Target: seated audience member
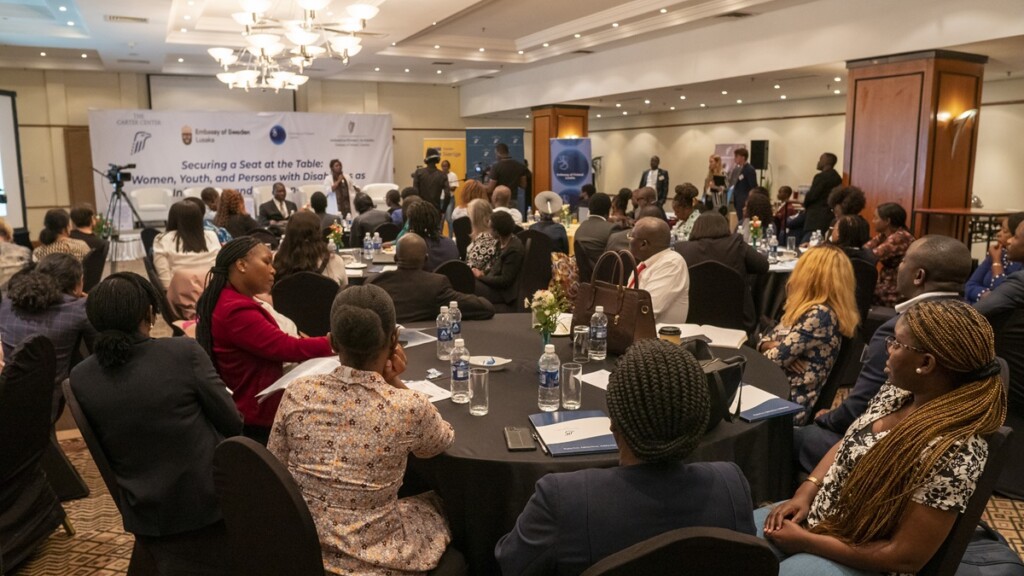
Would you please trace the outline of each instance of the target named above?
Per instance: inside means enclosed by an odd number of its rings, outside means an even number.
[[[608,381],[607,403],[611,426],[619,451],[619,466],[611,468],[591,468],[572,472],[548,474],[537,482],[535,492],[518,518],[515,527],[496,544],[495,555],[505,576],[544,574],[578,575],[600,560],[641,541],[675,529],[689,527],[718,527],[748,534],[755,534],[749,486],[741,470],[732,462],[683,462],[701,441],[710,413],[710,400],[704,374],[698,361],[686,350],[661,340],[639,340],[623,354]]]
[[[46,257],[32,270],[21,271],[12,277],[0,306],[0,341],[2,345],[3,357],[10,358],[16,348],[32,335],[39,334],[47,337],[54,346],[56,357],[56,369],[54,414],[55,418],[62,394],[59,389],[61,383],[68,375],[73,357],[82,341],[91,350],[96,332],[86,317],[86,299],[83,291],[83,272],[81,263],[71,254],[55,253]]]
[[[93,229],[96,222],[95,213],[91,205],[84,203],[76,206],[71,210],[69,216],[73,227],[69,235],[71,238],[85,242],[91,249],[101,248],[108,243],[94,234]]]
[[[633,219],[630,219],[630,227],[613,231],[609,236],[605,251],[618,251],[629,250],[630,243],[629,236],[632,229]],[[636,220],[646,217],[650,217],[659,219],[667,223],[663,209],[655,204],[651,204],[637,210],[634,215]]]
[[[802,235],[802,228],[793,225],[792,218],[797,215],[799,211],[796,202],[792,201],[793,189],[789,186],[781,186],[777,193],[777,201],[774,214],[774,220],[778,230],[778,238],[781,245],[785,246],[787,236],[793,236],[799,239]]]
[[[511,191],[508,187],[499,185],[495,187],[492,193],[491,198],[494,212],[504,212],[509,214],[512,218],[515,225],[520,226],[524,220],[524,215],[516,208],[510,208],[511,196]]]
[[[370,196],[363,192],[358,192],[353,201],[357,214],[352,222],[349,243],[349,247],[359,247],[363,245],[364,236],[368,233],[372,237],[377,226],[387,222],[391,222],[391,218],[386,212],[376,209],[374,202]]]
[[[851,259],[856,258],[872,264],[877,263],[873,252],[863,247],[870,237],[869,226],[864,219],[856,215],[844,215],[837,218],[836,223],[832,228],[830,242],[844,251]]]
[[[457,218],[468,216],[468,206],[473,200],[480,199],[486,201],[490,206],[490,197],[487,188],[477,180],[469,179],[465,183],[456,195],[457,202],[452,214],[452,221],[459,219]]]
[[[71,371],[70,385],[96,436],[122,492],[119,506],[125,528],[142,544],[161,574],[230,575],[226,533],[215,491],[212,471],[214,451],[222,440],[240,433],[243,422],[225,387],[202,348],[191,338],[150,338],[150,329],[158,314],[160,295],[144,278],[132,273],[115,273],[91,290],[86,307],[89,319],[99,330],[94,353]]]
[[[226,229],[215,226],[212,221],[206,218],[206,204],[200,198],[190,197],[185,197],[181,201],[192,203],[200,212],[203,218],[203,228],[205,231],[212,232],[216,235],[220,245],[223,245],[232,239],[231,235]]]
[[[241,193],[233,189],[224,189],[219,198],[218,209],[214,221],[215,225],[228,231],[233,238],[237,239],[260,227],[258,223],[247,213]]]
[[[540,201],[541,197],[539,194],[535,199],[535,207],[539,215],[539,220],[529,228],[543,233],[552,239],[552,248],[556,253],[568,254],[569,250],[567,233],[565,228],[562,224],[554,222],[553,218],[555,214],[561,212],[561,202],[553,203]]]
[[[385,290],[393,301],[397,316],[397,321],[403,323],[432,320],[436,317],[441,306],[446,306],[453,301],[457,301],[464,320],[490,319],[494,314],[494,308],[491,302],[484,298],[470,294],[465,294],[455,291],[446,276],[424,270],[423,266],[427,255],[427,246],[423,238],[414,233],[408,233],[397,242],[396,257],[397,270],[383,273],[367,281]]]
[[[965,284],[965,301],[973,304],[988,296],[990,292],[994,290],[1010,275],[1024,268],[1022,262],[1009,260],[1007,250],[1010,240],[1015,236],[1015,231],[1024,220],[1024,212],[1017,212],[1001,220],[1001,227],[996,237],[996,242],[989,246],[985,257]]]
[[[398,499],[409,455],[425,459],[438,455],[452,444],[455,432],[425,395],[408,390],[400,377],[406,367],[406,354],[398,342],[395,309],[386,292],[375,285],[352,287],[337,294],[331,309],[331,341],[342,365],[330,373],[296,379],[286,390],[274,423],[268,448],[291,473],[302,492],[318,530],[325,570],[332,574],[401,574],[424,573],[436,567],[451,539],[441,500],[434,492]]]
[[[446,261],[459,259],[458,249],[454,241],[448,238],[441,237],[440,232],[442,222],[441,215],[438,209],[428,202],[416,202],[409,207],[408,216],[408,231],[418,234],[426,241],[428,248],[428,253],[424,269],[431,272]]]
[[[392,221],[403,228],[403,230],[400,234],[404,233],[407,218],[405,216],[405,211],[411,203],[422,200],[419,196],[418,192],[415,188],[409,187],[405,187],[400,194],[401,202],[400,200],[401,207],[392,214]]]
[[[166,287],[170,286],[174,274],[184,269],[195,271],[200,277],[204,277],[214,263],[221,246],[216,233],[204,230],[201,212],[195,204],[183,200],[172,205],[169,211],[166,231],[156,237],[153,244],[153,263],[162,284]]]
[[[200,198],[207,208],[206,214],[204,216],[204,220],[212,223],[216,216],[218,208],[220,194],[215,187],[206,187],[201,191]]]
[[[347,284],[347,276],[345,270],[345,263],[339,255],[330,252],[320,230],[321,221],[315,214],[308,212],[300,212],[291,217],[286,227],[284,237],[274,257],[275,283],[296,272],[315,272],[333,280],[343,287]]]
[[[399,215],[398,219],[401,220],[400,212],[401,208],[401,195],[398,189],[392,189],[387,192],[385,196],[385,201],[387,208],[387,213],[390,220],[398,226],[401,227],[401,222],[395,222],[395,213],[399,211]]]
[[[697,208],[697,200],[699,192],[692,183],[687,182],[676,186],[672,202],[672,208],[677,221],[671,233],[676,241],[688,241],[693,226],[700,214]]]
[[[332,225],[341,223],[341,219],[338,215],[327,213],[327,207],[328,201],[325,194],[319,191],[313,193],[310,198],[310,208],[320,221],[320,228],[322,233],[329,229]]]
[[[715,261],[736,271],[745,283],[745,295],[743,303],[744,324],[749,330],[753,330],[757,322],[752,291],[754,275],[765,274],[769,269],[768,259],[744,241],[741,235],[730,232],[728,221],[718,211],[702,213],[697,219],[689,236],[689,241],[676,243],[674,249],[682,256],[688,268],[707,261]]]
[[[254,440],[266,443],[281,396],[275,393],[259,404],[255,396],[282,376],[284,362],[300,362],[311,358],[331,356],[332,351],[326,336],[306,338],[294,337],[282,331],[272,314],[256,301],[256,295],[268,294],[273,284],[275,271],[270,250],[255,238],[244,236],[230,242],[222,248],[211,271],[207,286],[197,306],[196,339],[209,356],[226,386],[232,390],[234,401],[245,421],[243,433]]]
[[[754,217],[758,218],[762,225],[763,233],[767,234],[767,229],[769,225],[774,223],[774,216],[770,198],[766,189],[759,186],[752,189],[744,206],[744,218],[748,221]],[[750,205],[752,199],[754,204]]]
[[[995,355],[992,329],[981,315],[964,302],[952,299],[916,304],[901,315],[888,342],[890,379],[839,443],[821,461],[788,502],[755,511],[755,521],[782,561],[779,574],[917,573],[943,544],[957,518],[965,509],[986,464],[988,451],[984,436],[996,431],[1005,421],[1006,403]]]
[[[284,184],[280,182],[275,182],[272,188],[273,198],[259,206],[258,211],[259,222],[261,226],[268,227],[283,227],[287,220],[298,210],[295,203],[287,200],[287,190]]]
[[[4,265],[0,267],[0,288],[5,288],[10,276],[17,272],[19,267],[28,264],[31,259],[31,249],[14,243],[14,234],[9,224],[0,217],[0,264]]]
[[[670,248],[670,233],[667,223],[663,220],[651,217],[641,217],[630,233],[629,251],[637,261],[637,274],[630,277],[629,286],[647,291],[651,295],[653,314],[657,323],[679,324],[685,323],[689,307],[689,276],[687,264],[681,255]]]
[[[828,196],[827,204],[835,219],[843,215],[859,215],[864,209],[866,205],[866,198],[864,193],[859,187],[853,186],[840,186],[831,191]]]
[[[837,407],[815,415],[814,424],[794,429],[794,449],[802,469],[808,474],[845,433],[851,424],[864,413],[869,403],[887,379],[886,364],[890,354],[885,341],[893,335],[898,316],[893,316],[875,330],[864,353],[863,366],[852,389]],[[897,285],[903,301],[895,306],[900,315],[917,302],[954,298],[958,298],[960,289],[971,268],[971,256],[965,245],[951,236],[929,235],[914,242],[908,250],[898,274]]]
[[[909,246],[915,239],[906,227],[906,211],[897,203],[883,203],[876,208],[874,222],[876,236],[868,241],[863,247],[873,252],[881,266],[875,292],[874,305],[892,307],[898,299],[898,293],[895,283],[898,268]]]
[[[852,337],[860,320],[855,299],[855,280],[850,259],[837,247],[825,244],[808,250],[798,261],[786,285],[787,294],[782,321],[760,340],[758,348],[768,359],[783,369],[790,384],[790,400],[810,409],[817,398],[819,389],[825,382],[839,355],[842,336]],[[794,416],[794,424],[803,425],[810,421],[805,412]]]
[[[596,187],[592,184],[587,184],[581,185],[579,199],[576,207],[578,212],[579,208],[589,208],[590,201],[596,193]]]
[[[499,252],[498,256],[488,273],[473,267],[473,273],[477,280],[476,287],[476,294],[483,297],[496,304],[513,305],[517,299],[516,282],[522,269],[525,256],[525,247],[515,234],[515,224],[508,212],[495,212],[490,216],[491,235],[497,239]]]
[[[574,236],[574,240],[586,252],[586,256],[592,264],[596,262],[600,255],[604,252],[611,234],[619,228],[616,224],[612,223],[608,219],[611,208],[611,199],[607,194],[597,193],[590,198],[589,207],[589,217],[579,224]]]
[[[492,211],[489,203],[484,199],[473,199],[468,206],[468,214],[472,227],[470,235],[471,241],[467,249],[466,261],[469,266],[480,270],[485,273],[489,272],[492,266],[496,261],[500,252],[497,239],[490,233],[490,222]],[[468,187],[476,180],[468,180],[464,186]]]
[[[642,187],[632,191],[631,196],[631,200],[635,211],[646,206],[652,205],[657,203],[657,193],[655,189],[650,187]]]
[[[67,211],[58,208],[48,210],[44,216],[43,227],[39,235],[40,244],[32,253],[33,261],[38,262],[45,256],[56,253],[65,253],[73,255],[80,261],[91,251],[88,244],[81,240],[70,238],[70,219]]]
[[[628,211],[629,203],[632,197],[632,190],[628,188],[621,188],[618,192],[611,200],[611,211],[608,220],[613,223],[618,225],[623,228],[628,228],[633,226],[633,219],[629,216]]]

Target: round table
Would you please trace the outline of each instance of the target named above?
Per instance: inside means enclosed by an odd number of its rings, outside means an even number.
[[[498,574],[493,549],[499,538],[509,531],[534,491],[534,483],[545,474],[618,465],[617,453],[552,458],[539,449],[531,452],[508,452],[502,432],[505,426],[531,427],[527,416],[538,412],[536,364],[542,351],[540,335],[530,329],[530,314],[498,314],[493,320],[463,323],[463,336],[471,354],[511,357],[513,362],[503,371],[492,371],[489,376],[489,413],[482,417],[470,416],[467,404],[458,405],[446,400],[434,404],[455,430],[455,442],[446,452],[432,459],[409,458],[409,484],[423,483],[438,492],[444,500],[456,547],[466,555],[473,574]],[[783,499],[791,495],[792,421],[785,417],[753,423],[723,422],[705,436],[688,461],[734,461],[741,467],[750,483],[754,502]],[[788,398],[789,385],[782,371],[751,348],[738,350],[748,359],[744,380],[774,394]],[[448,362],[436,359],[436,345],[423,345],[406,350],[409,361],[405,379],[422,379],[428,367],[449,374]],[[604,390],[585,384],[582,396],[582,408],[607,411]],[[552,338],[556,351],[564,363],[572,356],[570,338]],[[614,368],[615,358],[584,363],[583,373]],[[736,349],[714,349],[719,356],[736,355]],[[434,329],[432,324],[417,323],[409,327]],[[448,386],[447,377],[437,380],[437,385]]]

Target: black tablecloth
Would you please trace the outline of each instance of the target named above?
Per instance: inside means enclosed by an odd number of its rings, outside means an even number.
[[[498,568],[492,553],[497,540],[511,529],[533,492],[535,482],[548,473],[617,465],[617,453],[553,458],[538,450],[531,452],[508,452],[502,430],[510,425],[529,427],[528,415],[538,413],[536,363],[542,351],[540,335],[529,328],[529,314],[500,314],[490,321],[464,323],[462,333],[471,354],[510,357],[513,361],[505,370],[489,373],[489,414],[482,417],[470,416],[467,404],[457,405],[447,400],[436,403],[441,415],[455,428],[455,443],[441,456],[425,460],[410,458],[409,471],[439,493],[444,500],[456,547],[465,554],[474,574],[498,574]],[[792,422],[786,417],[751,424],[723,422],[709,433],[690,457],[691,461],[735,461],[743,470],[751,486],[754,503],[784,499],[791,495]],[[789,386],[781,370],[751,348],[738,351],[748,358],[745,381],[780,396],[788,397]],[[424,345],[407,350],[409,361],[405,379],[423,379],[427,368],[436,368],[447,375],[449,368],[446,362],[437,359],[434,345]],[[604,391],[585,384],[582,396],[582,408],[607,411]],[[569,338],[552,338],[562,362],[572,358]],[[614,359],[584,364],[583,374],[614,367]],[[722,356],[735,355],[736,350],[720,349],[715,352]],[[447,378],[436,381],[439,385],[448,386]]]

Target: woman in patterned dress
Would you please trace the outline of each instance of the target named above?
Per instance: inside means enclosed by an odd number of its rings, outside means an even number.
[[[492,212],[491,205],[484,199],[474,199],[469,202],[467,210],[471,222],[472,230],[470,235],[471,241],[467,249],[466,261],[469,266],[488,273],[493,265],[497,260],[500,252],[497,239],[490,233],[490,220]]]
[[[981,436],[995,432],[1004,422],[1007,402],[995,356],[993,331],[985,318],[963,301],[951,300],[925,301],[907,310],[897,323],[894,336],[887,339],[889,380],[880,390],[864,414],[853,423],[841,441],[832,448],[790,500],[772,508],[765,507],[755,511],[755,522],[763,525],[764,536],[776,547],[781,563],[780,574],[815,574],[916,573],[936,553],[971,497],[987,460],[988,446]]]
[[[398,342],[394,305],[385,290],[373,285],[349,287],[336,297],[331,310],[331,344],[338,352],[342,365],[331,373],[296,379],[287,389],[276,416],[268,448],[288,468],[302,491],[318,529],[325,567],[330,574],[390,576],[424,573],[436,567],[451,538],[440,500],[433,492],[398,499],[409,454],[425,459],[437,455],[453,443],[454,433],[425,395],[408,390],[400,377],[406,367],[406,354]]]
[[[784,370],[791,386],[790,400],[806,407],[807,411],[794,416],[794,424],[801,425],[809,422],[812,416],[808,412],[815,403],[820,386],[824,384],[839,354],[841,336],[852,337],[860,320],[855,298],[855,280],[851,262],[841,248],[826,244],[809,250],[800,258],[787,283],[787,297],[781,322],[760,340],[758,350]]]
[[[914,238],[906,227],[906,211],[897,203],[883,203],[876,208],[875,216],[872,222],[877,234],[863,246],[873,252],[881,266],[875,290],[873,305],[893,307],[900,297],[896,284],[897,270]]]

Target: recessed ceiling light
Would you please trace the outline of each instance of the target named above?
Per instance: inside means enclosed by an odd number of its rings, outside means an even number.
[[[705,108],[706,106],[706,104],[705,103],[701,103],[700,106],[701,108]]]
[[[71,26],[71,27],[75,26],[75,25],[74,21],[68,21],[67,24],[67,26]]]
[[[679,99],[682,100],[686,100],[686,96],[684,95],[680,95]]]
[[[743,102],[743,100],[741,99],[737,99],[736,102],[738,104],[742,104]]]
[[[531,115],[527,114],[526,113],[525,118],[529,119],[531,117],[529,116]]]
[[[194,6],[194,0],[188,0],[188,5],[190,6]]]
[[[440,45],[434,45],[434,49],[440,49]]]
[[[550,44],[547,42],[546,42],[541,45],[544,47],[549,47]]]
[[[664,8],[663,7],[660,11],[661,14],[666,14],[668,10]]]
[[[647,106],[648,105],[652,102],[648,99],[645,99],[644,102]]]
[[[444,72],[440,69],[436,71],[436,74],[441,74]]]
[[[614,105],[618,108],[621,108],[621,103],[617,103]]]
[[[524,51],[522,50],[518,50],[518,54],[520,55],[523,55],[524,53]]]
[[[619,23],[616,22],[612,24],[613,29],[614,28],[618,28],[619,27]]]
[[[40,56],[43,57],[45,57],[47,55],[46,52],[40,52]]]
[[[784,100],[787,99],[787,96],[784,94],[780,96],[780,99]]]
[[[329,16],[333,16],[335,14],[331,11],[328,11],[326,14]],[[192,0],[190,0],[190,5],[192,4]]]
[[[726,90],[722,90],[721,93],[723,95],[728,95],[728,91]]]
[[[180,32],[185,33],[186,33],[189,31],[184,27],[180,29]]]
[[[574,38],[581,38],[581,34],[577,33],[575,35],[574,33]]]
[[[622,114],[624,116],[628,115],[628,111],[623,111]]]
[[[485,48],[483,47],[482,47],[478,49],[480,53],[481,52],[485,52]]]
[[[184,62],[184,58],[179,57],[178,60],[177,58],[178,63],[182,63]]]
[[[186,14],[186,15],[183,16],[183,19],[187,21],[190,20],[191,20],[191,15]]]
[[[674,111],[676,108],[675,106],[671,106],[670,109],[670,110]]]
[[[405,67],[404,72],[409,73],[410,71],[410,69],[406,68]]]
[[[437,24],[436,20],[435,22],[434,20],[432,23],[432,26],[436,26]]]
[[[396,42],[392,42],[391,45],[392,46],[396,46],[397,44]]]
[[[775,89],[779,89],[782,87],[778,84],[776,84],[772,87]]]
[[[65,6],[59,6],[59,8],[58,8],[60,12],[65,12],[67,11],[67,7]]]
[[[837,82],[841,82],[842,80],[842,78],[840,77],[834,77],[834,81]]]
[[[832,92],[835,94],[841,94],[841,90],[837,89]]]
[[[601,118],[602,116],[601,114],[597,114],[596,117],[597,118]]]
[[[81,56],[81,58],[86,59],[88,58],[88,55],[86,53],[82,53]]]
[[[375,67],[374,70],[375,72],[379,72],[380,71],[380,67]]]

